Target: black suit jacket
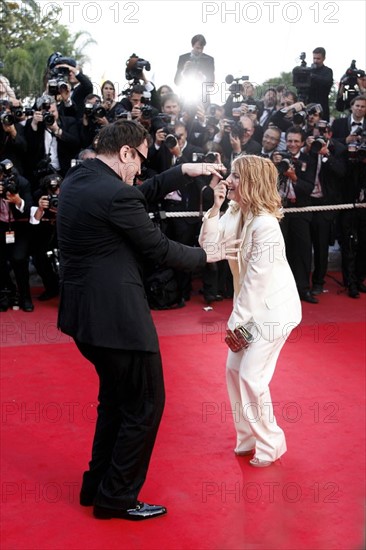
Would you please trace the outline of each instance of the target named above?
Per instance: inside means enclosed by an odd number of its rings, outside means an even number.
[[[72,117],[59,116],[59,125],[63,132],[61,137],[57,139],[57,152],[60,165],[60,174],[64,177],[70,167],[72,159],[76,157],[80,149],[80,140],[78,124],[76,119]],[[40,161],[45,158],[47,152],[45,151],[44,138],[45,127],[43,123],[39,123],[36,133],[31,126],[31,118],[26,122],[25,131],[28,147],[28,153],[32,164],[31,169],[35,169]]]
[[[202,52],[197,61],[193,61],[192,68],[192,75],[194,71],[201,72],[205,77],[207,82],[214,82],[215,78],[214,71],[215,71],[214,64],[214,58]],[[192,60],[191,53],[187,53],[180,56],[178,61],[176,74],[174,80],[175,85],[180,85],[182,80],[182,72],[184,68],[185,63]]]
[[[143,263],[147,261],[182,269],[193,270],[206,264],[206,254],[201,248],[191,248],[169,240],[151,220],[147,212],[147,204],[144,195],[138,188],[126,184],[104,163],[95,158],[73,168],[62,183],[57,218],[57,228],[61,258],[60,277],[61,289],[58,322],[58,326],[64,332],[84,343],[109,348],[155,352],[159,350],[158,339],[143,286]],[[168,188],[164,185],[175,179],[180,167],[154,178],[154,184],[148,182],[144,184],[148,191],[148,196],[161,196]],[[156,186],[155,192],[150,186]]]
[[[351,127],[351,114],[347,117],[340,118],[334,120],[332,126],[332,137],[336,140],[344,144],[346,144],[345,140],[350,134],[356,130],[356,126]],[[362,129],[366,132],[366,118],[365,116],[363,123]]]

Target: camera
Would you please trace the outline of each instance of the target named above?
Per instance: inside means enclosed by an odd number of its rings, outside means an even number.
[[[49,80],[48,81],[48,89],[47,93],[52,96],[56,96],[59,92],[62,87],[68,87],[67,83],[69,75],[69,69],[66,67],[60,67],[56,65],[66,64],[76,68],[76,60],[70,57],[63,56],[60,52],[54,52],[49,58],[47,63]]]
[[[320,114],[320,116],[323,112],[323,109],[321,105],[319,104],[312,104],[312,106],[306,109],[306,112],[307,116],[312,115]]]
[[[205,154],[206,153],[193,153],[192,156],[192,161],[195,162],[215,163],[219,163],[220,162],[219,153],[212,151],[210,151]]]
[[[247,81],[249,80],[249,76],[243,76],[235,78],[233,75],[230,74],[225,77],[225,83],[230,84],[229,89],[230,93],[235,97],[239,97],[242,94],[243,90],[243,84],[239,82],[242,81]]]
[[[61,177],[55,174],[52,174],[44,177],[40,186],[43,193],[47,195],[47,199],[49,203],[48,209],[57,209],[59,200],[59,196],[56,192],[59,188],[62,181]]]
[[[294,124],[300,126],[302,126],[305,122],[307,114],[305,111],[294,111],[293,117],[292,119]]]
[[[162,129],[165,134],[174,134],[175,130],[175,126],[172,122],[172,117],[169,115],[164,113],[160,113],[152,118],[152,127],[155,132],[158,130]]]
[[[257,112],[257,106],[254,104],[247,104],[247,112],[249,113],[253,113]]]
[[[0,116],[0,120],[3,125],[8,126],[15,124],[16,120],[15,121],[15,116],[11,113],[7,112],[3,112]]]
[[[314,130],[316,134],[315,139],[312,143],[310,149],[312,153],[318,154],[323,147],[325,145],[329,142],[324,136],[324,135],[330,127],[328,121],[324,120],[320,120],[314,125]]]
[[[348,146],[348,157],[351,162],[363,162],[366,158],[366,131],[361,128],[357,128],[357,129],[353,134],[361,137],[361,141],[359,142],[350,143]]]
[[[224,122],[224,131],[229,131],[233,137],[235,137],[241,139],[243,138],[246,132],[240,121],[238,121],[230,119],[225,119]]]
[[[294,67],[292,71],[292,84],[297,90],[298,96],[301,101],[307,102],[307,98],[310,90],[311,80],[311,67],[307,67],[306,58],[306,53],[301,51],[300,58],[301,62],[299,66]]]
[[[55,174],[55,170],[52,165],[51,162],[51,158],[49,154],[47,154],[44,158],[39,161],[34,172],[34,176],[38,179],[42,178],[48,175],[52,175]]]
[[[284,175],[288,170],[294,166],[292,158],[292,154],[288,152],[282,152],[282,150],[279,154],[281,155],[281,161],[277,164],[276,165],[277,170],[280,175]]]
[[[94,102],[96,103],[86,103],[84,109],[84,114],[88,117],[90,117],[94,119],[98,118],[102,118],[106,116],[107,112],[103,106],[99,101]]]
[[[14,194],[18,193],[19,188],[17,174],[13,164],[11,160],[7,159],[0,162],[0,174],[2,174],[2,179],[0,180],[0,184],[4,187],[0,197],[4,198],[8,192]]]
[[[134,52],[126,62],[126,67],[125,74],[126,80],[133,80],[138,82],[141,77],[143,69],[150,71],[151,67],[150,62],[137,56]]]
[[[176,135],[172,133],[171,133],[167,135],[164,142],[167,148],[168,147],[170,149],[174,148],[178,143],[178,140]]]
[[[43,117],[43,122],[44,122],[46,126],[51,126],[54,124],[55,120],[55,116],[51,113],[47,111],[46,111],[42,113]]]
[[[102,118],[106,116],[106,111],[104,107],[102,106],[100,102],[95,102],[94,104],[88,103],[85,104],[84,110],[84,114],[88,117],[90,117],[94,119],[98,118]]]
[[[140,109],[142,117],[146,119],[151,119],[153,115],[153,107],[149,105],[143,105]]]
[[[357,84],[357,79],[365,76],[365,71],[356,69],[356,60],[352,60],[351,63],[350,67],[346,70],[346,72],[342,77],[340,81],[340,83],[344,85],[344,86],[348,86],[350,89],[354,89]]]

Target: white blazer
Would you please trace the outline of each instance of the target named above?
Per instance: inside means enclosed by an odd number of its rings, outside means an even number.
[[[199,239],[200,245],[207,249],[211,246],[219,245],[223,238],[233,235],[241,241],[239,248],[237,261],[229,260],[229,264],[233,275],[234,291],[233,311],[228,321],[228,326],[232,331],[238,324],[245,325],[253,323],[255,336],[260,336],[269,341],[282,337],[286,338],[293,328],[301,322],[301,304],[294,278],[286,257],[284,241],[278,220],[272,215],[266,212],[256,216],[250,213],[245,220],[237,202],[231,201],[228,209],[222,217],[216,216],[209,219],[209,210],[204,217]]]

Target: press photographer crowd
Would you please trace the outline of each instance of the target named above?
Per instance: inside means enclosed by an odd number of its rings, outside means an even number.
[[[191,39],[192,51],[179,57],[174,87],[149,81],[150,62],[133,53],[126,62],[124,91],[120,94],[116,83],[106,79],[99,91],[74,59],[57,52],[50,55],[45,69],[44,92],[30,104],[19,98],[6,77],[6,66],[1,70],[0,86],[0,312],[13,308],[29,312],[34,310],[30,285],[30,267],[38,273],[44,287],[37,299],[43,301],[57,297],[59,292],[56,222],[59,195],[63,179],[69,170],[77,170],[80,163],[94,162],[99,133],[102,128],[122,119],[136,121],[148,130],[150,140],[147,158],[143,158],[142,169],[133,182],[137,186],[172,167],[187,163],[214,164],[223,177],[229,175],[231,162],[238,156],[249,154],[268,158],[277,166],[279,190],[284,208],[300,208],[299,212],[286,212],[281,224],[288,259],[302,301],[318,304],[325,289],[330,246],[338,241],[341,252],[340,288],[351,298],[356,299],[366,292],[366,208],[355,207],[360,203],[366,203],[366,74],[352,61],[339,81],[335,105],[329,105],[330,92],[334,84],[333,70],[325,65],[326,51],[322,46],[312,51],[312,63],[308,66],[305,53],[300,54],[301,64],[292,70],[293,86],[282,84],[258,91],[247,76],[226,75],[227,95],[223,104],[211,103],[208,90],[214,88],[215,78],[214,58],[202,52],[207,42],[201,34]],[[197,246],[203,214],[214,203],[213,189],[220,179],[215,173],[209,176],[202,174],[177,177],[177,188],[162,197],[146,197],[151,217],[169,238],[187,245]],[[171,270],[158,265],[145,267],[146,292],[151,309],[183,307],[192,294],[192,279],[199,278],[201,287],[202,302],[207,305],[233,296],[233,282],[226,260],[206,265],[199,273]],[[350,204],[355,208],[302,211],[303,207]],[[226,199],[222,207],[223,213],[229,204]],[[176,217],[166,214],[183,213]]]

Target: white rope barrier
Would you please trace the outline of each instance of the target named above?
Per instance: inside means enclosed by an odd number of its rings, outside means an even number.
[[[294,213],[307,212],[320,211],[343,210],[347,210],[358,208],[366,208],[366,203],[356,203],[354,204],[326,205],[313,206],[293,208],[284,208],[283,211],[285,213]],[[163,208],[160,211],[160,217],[172,218],[195,217],[201,217],[205,212],[201,213],[192,211],[166,212]],[[150,217],[155,217],[155,213],[150,213]],[[163,212],[163,216],[161,215]]]

